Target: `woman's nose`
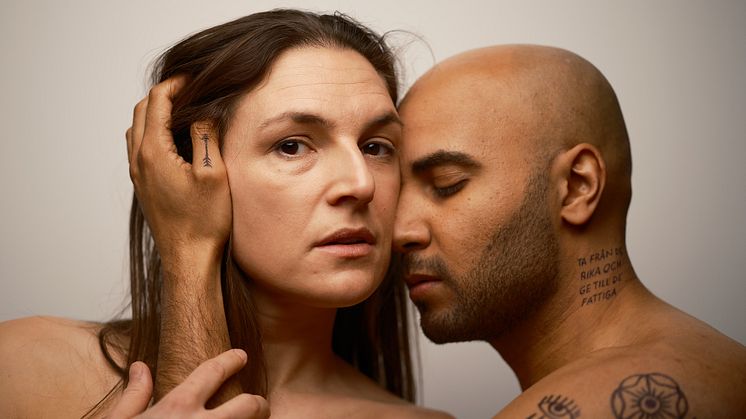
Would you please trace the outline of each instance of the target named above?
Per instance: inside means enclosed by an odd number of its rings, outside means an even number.
[[[359,148],[355,145],[354,149],[340,150],[339,158],[333,159],[330,165],[330,171],[333,184],[329,190],[327,201],[332,205],[339,205],[350,201],[356,205],[366,205],[373,199],[375,191],[375,180],[365,157]]]

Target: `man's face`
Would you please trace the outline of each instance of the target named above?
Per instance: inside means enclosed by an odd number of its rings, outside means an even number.
[[[518,101],[521,95],[497,95],[480,87],[484,79],[433,77],[417,82],[399,111],[404,122],[403,144],[400,149],[403,181],[394,235],[395,249],[403,254],[402,269],[412,300],[420,310],[423,332],[436,343],[471,340],[488,340],[499,336],[537,308],[546,297],[555,291],[558,248],[547,206],[547,166],[529,143],[531,118]]]

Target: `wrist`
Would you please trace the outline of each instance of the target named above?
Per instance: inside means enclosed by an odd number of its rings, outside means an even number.
[[[219,281],[221,262],[223,255],[223,247],[204,245],[193,245],[187,246],[179,245],[160,253],[163,276],[166,283],[187,281],[191,282],[198,281]]]
[[[174,269],[178,269],[183,266],[207,266],[217,263],[219,264],[222,258],[224,249],[224,243],[216,243],[205,240],[201,241],[172,240],[168,246],[157,246],[162,266]]]

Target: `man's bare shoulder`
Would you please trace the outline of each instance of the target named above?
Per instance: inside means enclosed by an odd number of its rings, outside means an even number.
[[[101,325],[67,319],[48,317],[30,317],[0,323],[0,402],[0,417],[80,417],[101,399],[118,381],[118,377],[106,364],[98,345],[97,333]]]
[[[714,331],[702,329],[695,333],[681,333],[663,337],[657,341],[601,350],[556,370],[530,387],[498,414],[496,418],[525,417],[529,418],[552,417],[574,418],[581,417],[603,417],[623,418],[632,417],[721,418],[746,417],[746,401],[743,397],[743,389],[746,385],[746,348]]]

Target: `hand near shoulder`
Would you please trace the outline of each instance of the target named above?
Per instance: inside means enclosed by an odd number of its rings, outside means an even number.
[[[244,393],[237,396],[213,409],[208,409],[204,406],[225,380],[237,372],[246,364],[247,356],[242,350],[234,349],[225,352],[204,362],[191,373],[186,380],[176,387],[152,407],[148,408],[152,393],[153,385],[149,369],[144,363],[138,362],[131,365],[129,373],[129,384],[123,392],[121,398],[108,417],[112,419],[122,419],[136,417],[141,419],[158,418],[226,418],[265,419],[270,417],[269,405],[263,397]]]
[[[208,121],[193,124],[190,129],[193,154],[192,162],[185,161],[178,153],[170,127],[171,123],[172,102],[187,81],[184,77],[174,77],[154,86],[146,97],[135,106],[132,125],[126,132],[128,159],[130,166],[130,174],[138,201],[154,237],[164,263],[172,262],[178,263],[181,258],[196,256],[192,253],[208,251],[219,257],[229,235],[231,226],[231,208],[230,193],[226,170],[219,151],[218,135]]]

